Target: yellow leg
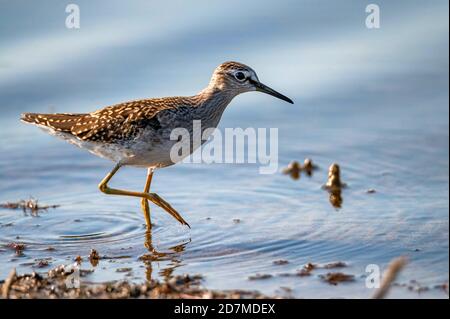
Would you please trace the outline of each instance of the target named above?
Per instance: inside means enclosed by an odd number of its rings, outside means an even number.
[[[158,195],[156,193],[138,192],[109,188],[107,184],[115,174],[121,167],[121,164],[117,164],[111,172],[102,180],[98,186],[101,191],[106,194],[113,195],[117,195],[137,197],[149,200],[166,211],[182,224],[187,226],[190,228],[189,224],[182,218],[176,210],[172,208],[170,204],[168,203]]]
[[[152,226],[151,222],[149,204],[147,199],[142,197],[141,201],[141,205],[144,215],[147,227],[147,230],[150,230]],[[151,183],[153,175],[153,170],[154,169],[150,168],[148,170],[146,182],[144,189],[144,193],[149,193]]]

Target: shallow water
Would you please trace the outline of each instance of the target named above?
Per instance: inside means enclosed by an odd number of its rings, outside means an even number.
[[[255,289],[267,294],[288,294],[282,287],[290,287],[292,297],[329,297],[362,298],[371,296],[374,291],[365,287],[366,265],[377,264],[383,270],[391,259],[404,254],[410,261],[397,280],[400,284],[418,283],[431,289],[420,293],[400,286],[392,289],[390,296],[406,298],[448,298],[444,291],[433,287],[448,283],[449,253],[448,14],[448,2],[439,0],[426,7],[422,2],[408,1],[408,6],[379,1],[384,18],[381,30],[367,30],[364,26],[364,5],[354,0],[338,6],[324,2],[285,2],[281,7],[244,5],[232,23],[223,15],[234,3],[209,5],[207,12],[180,3],[172,7],[135,1],[128,9],[115,2],[106,9],[80,0],[83,27],[76,31],[64,29],[64,5],[43,1],[39,7],[28,3],[0,4],[0,52],[0,108],[4,115],[0,119],[0,203],[35,197],[43,204],[62,205],[34,216],[18,210],[0,209],[0,278],[5,278],[13,266],[20,272],[46,271],[56,265],[72,263],[77,254],[83,256],[82,268],[95,271],[81,280],[93,282],[122,279],[140,282],[153,278],[167,278],[173,274],[199,273],[205,276],[204,286],[215,289]],[[138,199],[105,196],[97,190],[97,184],[114,165],[18,122],[19,113],[27,111],[83,112],[123,100],[164,95],[190,95],[207,83],[209,74],[218,63],[232,59],[248,63],[257,71],[261,80],[295,100],[294,106],[253,92],[236,98],[222,117],[220,127],[275,127],[279,129],[279,171],[292,160],[310,157],[321,169],[296,181],[283,174],[260,175],[257,164],[181,164],[156,172],[151,188],[170,202],[192,226],[192,230],[181,226],[163,211],[152,205],[153,232],[147,237]],[[354,282],[331,286],[318,278],[328,270],[318,269],[309,277],[282,276],[302,268],[308,262],[323,264],[341,260],[349,266],[339,270],[356,276]],[[326,181],[328,166],[335,161],[341,165],[343,182],[347,182],[340,210],[330,205],[328,193],[320,188]],[[112,186],[136,190],[143,188],[146,173],[143,169],[125,168],[114,177]],[[86,258],[92,247],[107,257],[93,267]],[[21,257],[3,245],[14,242],[27,244]],[[35,259],[50,258],[48,267],[37,268]],[[248,280],[256,273],[273,275],[267,280]],[[280,259],[289,261],[282,266],[273,263]],[[21,19],[12,17],[21,11]]]

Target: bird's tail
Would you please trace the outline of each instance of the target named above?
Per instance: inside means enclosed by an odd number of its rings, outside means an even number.
[[[21,116],[21,121],[33,124],[47,127],[53,129],[57,131],[63,131],[70,132],[73,127],[85,114],[70,114],[66,113],[56,114],[50,114],[28,113],[23,113]]]

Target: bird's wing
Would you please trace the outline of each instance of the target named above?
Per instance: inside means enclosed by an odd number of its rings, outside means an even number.
[[[151,99],[139,100],[113,105],[91,113],[81,114],[44,114],[26,113],[22,115],[22,121],[45,126],[60,132],[69,133],[81,140],[86,141],[98,141],[108,143],[113,143],[118,140],[133,139],[144,127],[151,127],[156,130],[161,127],[159,121],[156,116],[160,111],[168,109],[173,109],[190,103],[182,97],[172,97],[171,98]]]
[[[76,122],[88,115],[89,114],[78,114],[66,113],[52,114],[30,113],[23,113],[21,116],[21,120],[24,122],[38,125],[47,127],[54,130],[62,132],[69,132]]]

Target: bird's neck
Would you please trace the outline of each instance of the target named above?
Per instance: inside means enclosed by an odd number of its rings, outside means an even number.
[[[231,94],[225,90],[220,90],[222,89],[215,87],[209,86],[201,91],[196,95],[192,97],[193,105],[195,105],[196,113],[205,123],[205,127],[217,127],[218,124],[224,111],[235,95]]]
[[[232,100],[237,94],[235,94],[230,90],[226,90],[226,89],[211,85],[210,85],[198,93],[195,97],[197,99],[199,107],[206,108],[214,112],[218,112],[222,113],[226,107]]]

